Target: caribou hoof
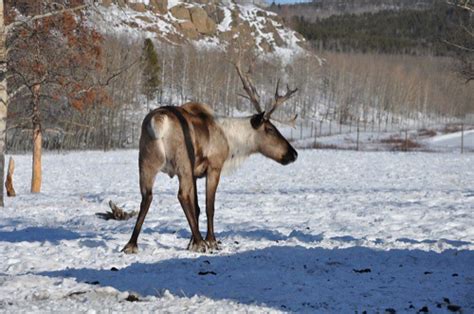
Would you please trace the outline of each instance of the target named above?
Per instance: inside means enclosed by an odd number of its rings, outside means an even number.
[[[214,240],[216,239],[210,240],[206,239],[206,241],[207,245],[211,252],[214,251],[219,251],[220,249],[219,244],[218,246],[218,241]]]
[[[138,252],[138,248],[137,244],[133,243],[129,243],[120,251],[123,252],[126,254],[136,254]]]
[[[207,252],[209,248],[206,242],[202,240],[198,242],[195,242],[193,238],[188,245],[188,250],[199,253],[205,253]]]

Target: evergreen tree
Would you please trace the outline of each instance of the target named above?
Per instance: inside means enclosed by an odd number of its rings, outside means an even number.
[[[349,14],[335,15],[312,22],[298,17],[291,19],[293,27],[317,47],[321,47],[328,50],[349,52],[353,51],[366,52],[421,54],[450,55],[455,47],[444,44],[446,40],[459,43],[471,40],[466,32],[458,31],[459,25],[472,25],[473,18],[461,9],[442,2],[436,2],[431,8],[424,10],[405,9],[401,10],[385,10],[374,13],[368,12],[361,14]],[[453,40],[453,35],[466,37],[459,39]]]
[[[142,74],[143,81],[142,86],[142,92],[146,97],[148,106],[148,102],[156,98],[160,84],[160,66],[157,53],[154,46],[152,40],[147,38],[144,43],[143,53],[142,58],[143,69]]]

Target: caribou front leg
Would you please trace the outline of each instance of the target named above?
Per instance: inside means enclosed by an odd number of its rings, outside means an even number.
[[[217,250],[219,249],[218,244],[215,237],[214,230],[214,220],[215,202],[215,198],[217,187],[219,183],[220,175],[220,169],[212,169],[212,168],[208,170],[206,178],[206,204],[207,226],[207,230],[206,241],[210,249]]]
[[[192,178],[184,178],[181,176],[179,176],[179,183],[180,185],[178,194],[178,198],[182,207],[191,229],[192,235],[192,240],[188,248],[189,250],[197,252],[207,252],[207,244],[203,239],[198,227],[196,213],[197,215],[195,200],[195,186]]]

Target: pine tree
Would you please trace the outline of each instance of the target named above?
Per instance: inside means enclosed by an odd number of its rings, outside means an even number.
[[[147,108],[148,106],[148,102],[156,98],[160,84],[160,66],[157,53],[155,49],[154,45],[151,39],[146,39],[144,42],[143,54],[142,56],[143,60],[142,63],[143,67],[142,76],[143,81],[142,86],[142,93],[146,96],[147,100]]]

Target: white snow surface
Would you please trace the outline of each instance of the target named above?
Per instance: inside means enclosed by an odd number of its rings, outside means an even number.
[[[443,148],[446,150],[451,150],[456,149],[458,150],[461,145],[461,141],[463,141],[463,146],[468,149],[474,150],[474,130],[467,130],[463,132],[462,131],[439,135],[433,137],[428,139],[424,143],[428,146],[437,149]]]
[[[181,4],[179,3],[183,3],[181,1],[177,0],[168,0],[168,3],[167,8],[170,9],[175,6]]]
[[[235,9],[235,5],[231,2],[226,6],[221,6],[221,10],[222,9],[224,13],[224,17],[221,23],[217,25],[217,29],[221,32],[229,31],[233,28],[231,27],[232,19],[232,13],[231,9]]]
[[[149,5],[149,0],[129,0],[130,3],[142,3],[146,5]]]
[[[252,157],[232,176],[223,177],[217,195],[215,221],[217,238],[221,241],[221,250],[213,254],[197,254],[185,250],[191,233],[176,197],[178,182],[161,174],[157,178],[154,191],[155,196],[139,240],[139,254],[125,255],[119,251],[129,239],[135,220],[121,221],[103,220],[94,214],[108,210],[107,201],[112,200],[127,210],[137,210],[139,206],[137,163],[137,150],[108,152],[84,152],[44,155],[43,193],[34,195],[29,192],[31,165],[30,155],[15,155],[16,169],[14,181],[18,196],[6,199],[6,207],[0,210],[0,312],[83,312],[87,311],[142,312],[312,312],[325,313],[384,312],[388,309],[414,313],[425,306],[432,312],[448,313],[446,297],[466,313],[474,313],[474,154],[400,153],[308,150],[300,152],[297,162],[285,167],[259,156]],[[200,181],[201,229],[205,228],[203,182]],[[130,293],[138,294],[139,302],[125,301]]]

